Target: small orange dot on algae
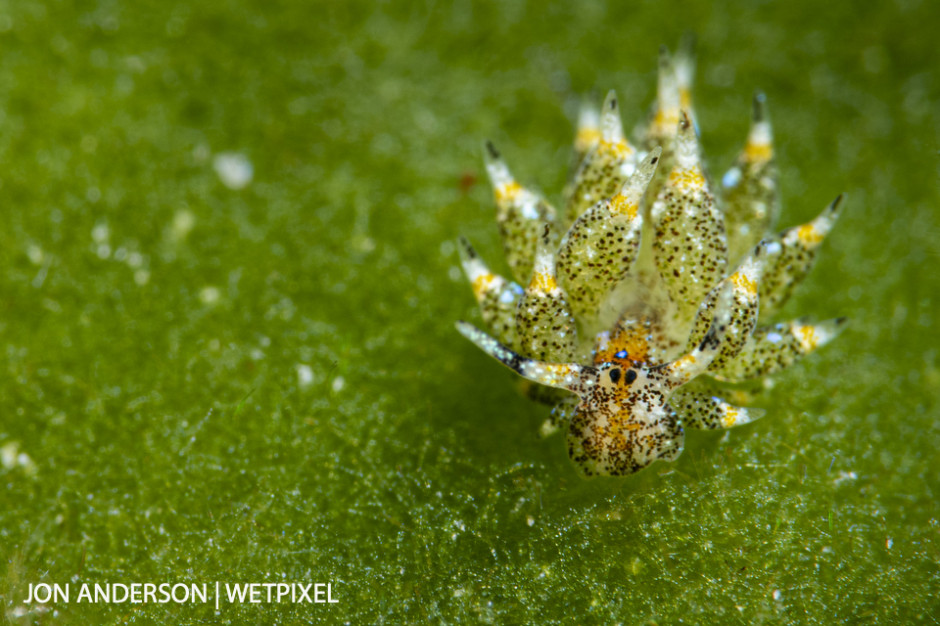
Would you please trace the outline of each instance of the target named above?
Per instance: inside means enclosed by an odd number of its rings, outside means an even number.
[[[463,194],[467,194],[478,182],[478,176],[472,172],[464,172],[460,177],[458,181],[458,187]]]

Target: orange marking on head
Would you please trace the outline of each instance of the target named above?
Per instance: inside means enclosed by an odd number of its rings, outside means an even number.
[[[499,186],[495,190],[495,194],[497,202],[511,202],[516,199],[522,190],[521,185],[515,181],[511,181]]]
[[[640,430],[643,426],[635,422],[629,421],[623,418],[623,413],[613,416],[609,423],[609,433],[610,437],[615,438],[620,446],[625,446],[626,442],[625,437],[625,432]]]
[[[700,189],[704,187],[705,183],[705,179],[699,167],[697,166],[688,169],[676,167],[670,172],[668,180],[670,184],[676,187],[685,188]]]
[[[626,365],[647,363],[649,356],[650,346],[647,337],[649,331],[640,324],[621,331],[610,339],[602,349],[598,350],[594,359],[595,365],[609,362],[617,362]],[[621,359],[615,355],[622,351],[627,351],[627,359]]]
[[[610,199],[610,209],[613,214],[618,215],[625,215],[631,219],[635,219],[638,212],[638,205],[623,195],[619,193]]]

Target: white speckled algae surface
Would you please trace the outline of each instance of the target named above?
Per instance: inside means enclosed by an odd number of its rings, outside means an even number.
[[[940,620],[940,510],[937,506],[940,378],[937,243],[940,226],[940,57],[933,32],[940,10],[930,2],[835,3],[536,3],[68,2],[0,2],[0,619],[13,624],[467,623],[569,624],[934,623]],[[763,417],[728,429],[684,428],[684,451],[629,475],[585,478],[570,459],[565,432],[542,437],[549,408],[529,398],[520,378],[469,343],[453,326],[458,319],[491,332],[466,282],[464,236],[491,273],[521,284],[494,294],[496,314],[526,295],[525,255],[505,256],[483,147],[489,139],[521,188],[546,201],[524,204],[518,216],[567,215],[565,181],[577,165],[571,150],[584,101],[600,105],[611,88],[631,146],[657,98],[661,45],[675,51],[690,30],[697,34],[693,118],[709,183],[734,187],[753,179],[738,155],[751,132],[755,159],[767,143],[752,127],[755,92],[761,92],[772,126],[778,230],[810,223],[844,191],[838,223],[819,245],[814,267],[768,323],[848,318],[838,338],[763,382],[724,383],[721,399]],[[625,256],[631,249],[631,201],[611,203]],[[560,263],[584,304],[597,297],[569,257]],[[734,201],[723,217],[732,222],[754,205]],[[579,193],[592,195],[600,178],[585,174]],[[603,385],[635,380],[622,368],[614,381],[607,368]],[[792,235],[804,244],[819,235],[811,229]],[[536,242],[542,233],[519,231],[518,240]],[[487,274],[471,262],[480,289]],[[576,304],[578,321],[594,306]]]

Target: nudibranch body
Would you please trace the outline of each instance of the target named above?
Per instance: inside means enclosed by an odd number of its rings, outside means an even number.
[[[564,210],[556,211],[542,196],[518,183],[495,147],[487,142],[484,158],[496,197],[497,219],[512,278],[493,273],[464,238],[460,240],[461,258],[488,333],[460,321],[457,329],[480,348],[531,382],[529,396],[555,406],[544,432],[566,427],[568,454],[585,476],[630,474],[658,460],[674,461],[684,449],[684,427],[705,429],[728,428],[758,419],[764,411],[735,406],[722,398],[722,384],[752,380],[774,374],[832,339],[844,324],[844,317],[814,324],[800,320],[773,324],[772,318],[811,269],[819,246],[839,215],[841,196],[809,223],[775,233],[779,207],[771,128],[763,95],[754,97],[751,130],[736,162],[717,187],[704,170],[691,101],[692,54],[687,46],[674,58],[661,50],[657,99],[648,123],[638,130],[635,145],[625,138],[616,96],[611,91],[600,110],[583,109],[574,146],[580,162],[564,192]]]

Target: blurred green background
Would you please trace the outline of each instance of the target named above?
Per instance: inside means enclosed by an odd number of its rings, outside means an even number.
[[[940,99],[937,2],[898,2],[548,3],[318,3],[235,0],[205,3],[5,0],[0,5],[0,567],[3,619],[16,623],[739,623],[926,622],[940,621],[938,362]],[[781,376],[763,401],[768,417],[727,434],[692,432],[682,458],[626,479],[582,481],[567,460],[562,439],[537,437],[545,410],[517,394],[509,374],[453,331],[455,318],[478,319],[452,243],[465,233],[495,265],[500,249],[479,149],[484,138],[496,140],[519,178],[558,199],[568,163],[574,116],[581,95],[617,88],[628,128],[642,118],[654,94],[657,49],[690,30],[699,34],[696,107],[711,170],[723,172],[745,138],[752,90],[766,90],[776,131],[786,227],[811,218],[842,190],[848,205],[814,272],[786,310],[788,316],[851,317],[851,327],[833,344]],[[338,605],[254,605],[24,605],[28,583],[215,582],[331,582]],[[215,172],[227,153],[242,154],[254,170],[250,183],[233,190]]]

